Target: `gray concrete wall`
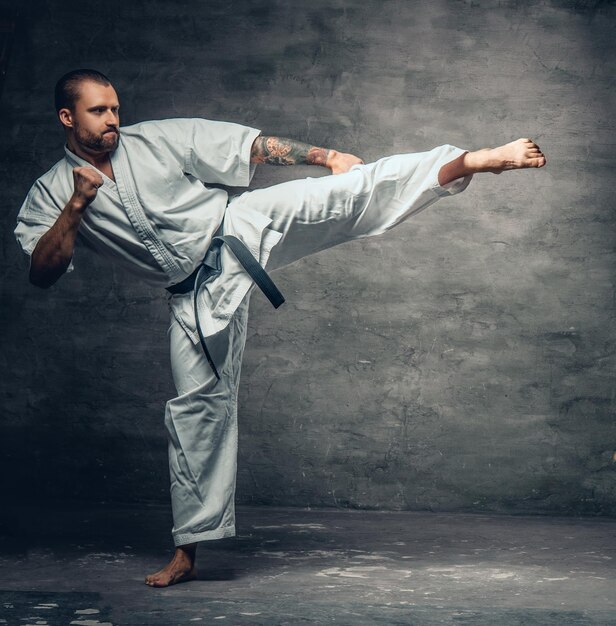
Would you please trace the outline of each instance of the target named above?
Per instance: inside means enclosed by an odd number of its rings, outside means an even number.
[[[187,1],[91,2],[48,0],[22,6],[1,105],[2,246],[0,471],[5,497],[169,502],[163,408],[173,391],[167,352],[168,313],[164,293],[135,283],[130,276],[85,254],[77,256],[78,269],[47,292],[28,285],[26,262],[12,236],[16,213],[32,181],[61,157],[63,137],[52,110],[52,91],[57,76],[77,66],[95,66],[112,77],[121,97],[123,124],[151,118],[197,116],[241,122],[315,144],[357,153],[367,161],[394,152],[426,150],[446,142],[473,150],[527,136],[537,141],[549,158],[544,170],[478,176],[463,194],[448,198],[384,236],[334,248],[278,272],[276,278],[288,301],[275,315],[261,294],[254,294],[241,393],[238,501],[248,503],[375,508],[616,514],[614,406],[615,336],[614,77],[616,6],[600,2],[376,1],[346,0],[209,2]],[[313,168],[260,168],[253,183],[257,187],[316,173]]]

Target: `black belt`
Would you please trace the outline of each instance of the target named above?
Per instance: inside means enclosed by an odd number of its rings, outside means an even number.
[[[202,348],[209,363],[216,377],[220,380],[220,376],[210,354],[200,327],[197,300],[200,288],[209,278],[220,275],[222,271],[220,251],[223,243],[227,245],[240,263],[276,309],[285,301],[283,296],[267,273],[261,266],[242,241],[233,235],[222,235],[214,237],[206,255],[202,262],[192,274],[180,282],[166,289],[173,294],[184,294],[193,291],[193,304],[197,330]]]

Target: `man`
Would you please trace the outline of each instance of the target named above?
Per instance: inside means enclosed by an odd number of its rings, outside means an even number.
[[[164,569],[145,578],[148,586],[165,586],[195,578],[196,543],[235,535],[234,503],[237,441],[237,390],[246,329],[249,296],[255,280],[277,306],[283,300],[261,268],[275,269],[320,250],[350,240],[380,234],[443,197],[464,191],[475,173],[545,166],[545,156],[531,139],[520,139],[499,147],[471,152],[445,144],[427,152],[386,157],[368,165],[353,155],[277,137],[265,137],[256,129],[236,124],[198,119],[174,119],[141,123],[120,129],[118,96],[107,78],[95,70],[76,70],[60,78],[56,88],[56,111],[66,133],[65,157],[34,183],[19,213],[16,235],[24,251],[31,255],[30,281],[46,289],[73,267],[73,251],[78,245],[119,261],[141,279],[169,289],[171,361],[178,396],[166,404],[165,424],[168,432],[175,556]],[[241,194],[229,201],[226,191],[206,185],[248,186],[256,163],[287,165],[298,163],[326,166],[335,176],[299,180]]]

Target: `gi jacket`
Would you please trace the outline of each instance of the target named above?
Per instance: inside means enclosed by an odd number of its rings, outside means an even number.
[[[76,240],[76,248],[86,248],[116,261],[148,283],[165,287],[179,282],[190,274],[204,257],[213,236],[222,225],[225,234],[235,235],[243,241],[262,266],[266,264],[270,251],[283,235],[267,228],[270,218],[243,205],[240,210],[228,204],[228,194],[224,189],[207,187],[208,183],[239,187],[249,185],[254,169],[250,163],[251,144],[260,133],[257,129],[232,123],[193,118],[150,121],[121,128],[118,147],[110,156],[115,182],[100,172],[104,182],[95,199],[85,211]],[[19,212],[15,234],[24,252],[31,255],[40,237],[53,225],[73,193],[73,167],[92,166],[65,147],[65,156],[34,183]],[[253,283],[226,246],[222,250],[223,273],[202,289],[198,304],[203,333],[207,336],[223,329]],[[198,342],[190,296],[186,294],[168,297],[172,312],[194,342]],[[73,258],[67,271],[74,270]]]

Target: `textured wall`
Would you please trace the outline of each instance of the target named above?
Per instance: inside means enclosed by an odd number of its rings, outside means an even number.
[[[254,294],[241,393],[238,498],[240,502],[398,509],[475,510],[615,514],[615,241],[613,110],[616,7],[602,2],[537,2],[340,0],[212,2],[181,1],[91,2],[49,0],[22,5],[1,105],[2,248],[0,468],[6,496],[167,502],[168,479],[163,415],[164,401],[173,394],[167,351],[167,306],[163,293],[133,282],[131,277],[86,255],[76,255],[77,270],[46,292],[28,285],[25,262],[12,235],[16,213],[32,181],[62,156],[63,137],[50,105],[56,77],[77,66],[95,66],[111,76],[120,94],[124,124],[151,118],[197,116],[241,122],[278,134],[356,153],[368,161],[393,152],[426,150],[445,142],[474,150],[529,135],[548,155],[544,170],[477,176],[463,194],[448,198],[384,236],[335,248],[282,270],[275,276],[288,301],[275,315],[261,294]],[[293,177],[316,175],[313,168],[259,168],[253,186],[266,186]]]

